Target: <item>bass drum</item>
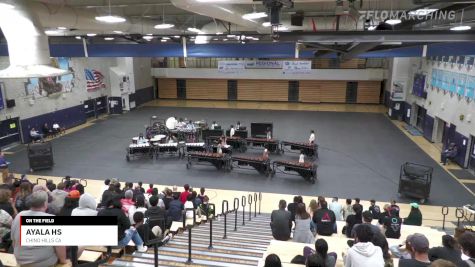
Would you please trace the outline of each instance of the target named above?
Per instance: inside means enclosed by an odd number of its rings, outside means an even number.
[[[174,130],[176,127],[177,119],[176,121],[175,117],[170,117],[166,120],[165,124],[166,126],[169,130]]]

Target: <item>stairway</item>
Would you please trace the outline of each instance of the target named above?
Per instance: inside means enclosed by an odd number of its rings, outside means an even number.
[[[242,210],[238,212],[237,227],[237,231],[234,231],[235,212],[227,214],[227,237],[223,240],[224,228],[224,216],[219,216],[212,222],[213,240],[213,248],[208,250],[209,242],[209,222],[203,223],[192,228],[192,264],[186,264],[188,257],[188,231],[176,234],[166,245],[158,249],[159,266],[199,266],[226,267],[249,266],[257,266],[272,239],[270,227],[270,214],[262,214],[254,217],[254,212],[249,222],[249,212],[246,212],[245,221],[245,225],[243,226]],[[121,257],[116,259],[111,263],[103,266],[149,267],[154,266],[154,259],[153,248],[149,248],[149,250],[145,253],[134,252],[133,254],[126,254]]]

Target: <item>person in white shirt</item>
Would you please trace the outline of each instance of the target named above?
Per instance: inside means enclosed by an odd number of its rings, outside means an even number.
[[[304,163],[305,161],[305,156],[302,150],[299,157],[299,163]]]
[[[95,199],[90,194],[86,193],[84,193],[80,198],[78,207],[72,210],[71,216],[97,216],[98,211],[96,210],[97,206]]]
[[[230,132],[229,136],[232,137],[234,136],[235,132],[234,126],[232,124],[230,128]]]
[[[213,130],[219,125],[215,122],[217,121],[213,121],[212,125],[211,126],[211,130]]]
[[[31,128],[30,133],[30,137],[35,141],[39,141],[39,140],[43,141],[43,135],[38,132],[35,128]]]
[[[343,220],[342,214],[343,215],[342,205],[338,202],[338,198],[336,197],[334,197],[332,201],[329,205],[329,209],[333,211],[335,215],[336,219],[336,220],[341,221]]]
[[[191,130],[195,130],[195,126],[193,122],[190,120],[189,121],[187,125],[187,129]]]
[[[238,122],[237,120],[236,129],[236,130],[240,130],[241,125],[239,120]]]
[[[193,199],[192,193],[187,196],[187,200],[184,205],[184,209],[194,209],[194,206],[192,201]],[[187,212],[186,210],[186,218],[189,219],[193,219],[193,212],[192,210],[188,210]]]
[[[218,142],[217,148],[217,152],[218,154],[222,154],[223,153],[222,150],[222,146],[221,141],[219,144]]]
[[[268,160],[269,158],[269,152],[267,148],[265,148],[263,152],[262,158],[264,159],[262,160]]]
[[[311,130],[311,133],[309,139],[309,143],[312,144],[315,142],[315,134],[314,130]]]
[[[268,140],[272,139],[272,133],[270,128],[268,127],[266,131],[266,139]]]

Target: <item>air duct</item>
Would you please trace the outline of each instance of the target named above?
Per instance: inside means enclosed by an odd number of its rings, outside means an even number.
[[[68,73],[68,71],[52,67],[50,57],[48,40],[38,19],[31,10],[26,0],[16,0],[14,1],[2,1],[0,7],[0,27],[7,41],[9,54],[10,65],[7,69],[0,71],[0,78],[20,78],[41,77],[60,76]]]

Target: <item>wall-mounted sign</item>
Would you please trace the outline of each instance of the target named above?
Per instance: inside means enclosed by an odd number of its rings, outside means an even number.
[[[311,61],[284,61],[283,64],[283,74],[310,74],[311,68]]]

